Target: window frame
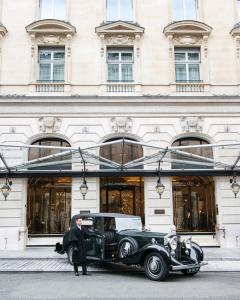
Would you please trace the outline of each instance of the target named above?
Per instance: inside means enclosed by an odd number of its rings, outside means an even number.
[[[43,47],[39,46],[41,47],[38,47],[38,82],[47,82],[52,83],[65,82],[65,70],[66,66],[65,55],[66,54],[65,47]],[[49,52],[51,55],[51,59],[49,60],[45,60],[41,63],[44,64],[50,64],[51,67],[50,78],[51,76],[50,80],[44,80],[40,79],[40,70],[41,60],[40,56],[42,51],[47,52]],[[63,64],[63,80],[55,80],[53,79],[54,73],[54,65],[60,65]],[[57,52],[61,52],[61,50],[64,54],[64,59],[62,60],[54,60],[54,54]]]
[[[134,82],[134,51],[133,47],[124,49],[125,48],[110,48],[112,47],[108,48],[107,49],[106,61],[107,65],[107,82]],[[122,65],[131,65],[132,67],[132,79],[130,80],[123,80],[122,77]],[[110,80],[109,77],[109,73],[108,66],[111,65],[118,65],[118,80]],[[109,60],[108,58],[108,54],[111,53],[118,53],[119,55],[119,59],[115,61],[116,60]],[[122,54],[125,53],[130,53],[131,51],[132,57],[131,61],[129,60],[126,61],[122,60]]]
[[[49,19],[54,19],[59,20],[66,21],[67,17],[67,0],[64,0],[65,9],[64,18],[57,18],[55,10],[55,8],[57,4],[56,4],[58,0],[48,0],[51,1],[51,18]],[[48,18],[44,17],[42,11],[42,1],[44,0],[39,0],[39,17],[41,20],[48,19],[50,18]]]
[[[238,3],[236,3],[237,13],[237,21],[240,21],[240,0],[235,1]]]
[[[136,0],[131,0],[132,11],[131,18],[132,19],[127,20],[125,17],[124,19],[122,15],[121,2],[123,0],[114,0],[117,1],[117,7],[118,5],[117,12],[118,12],[117,17],[116,19],[109,19],[108,16],[108,1],[110,0],[105,0],[106,6],[106,21],[108,22],[112,22],[121,20],[122,21],[129,22],[133,23],[134,21],[134,1]]]
[[[185,20],[189,20],[189,18],[187,18],[187,5],[186,1],[188,0],[181,0],[182,2],[182,14],[183,14],[182,18],[179,19],[175,18],[174,14],[175,8],[174,4],[174,0],[172,0],[172,18],[173,22],[175,22]],[[194,21],[198,20],[198,15],[199,5],[198,0],[192,0],[195,1],[195,18],[190,20],[194,20]]]
[[[175,71],[175,82],[179,83],[184,82],[201,82],[201,49],[199,48],[183,48],[175,47],[174,52]],[[196,64],[199,66],[199,80],[191,80],[189,77],[189,66],[193,65],[197,65]],[[177,80],[177,76],[176,67],[178,65],[185,65],[186,75],[186,80]],[[188,54],[192,54],[194,53],[198,53],[199,57],[199,59],[197,60],[189,60],[188,58]],[[185,55],[185,60],[176,60],[176,54],[178,53],[184,53]]]

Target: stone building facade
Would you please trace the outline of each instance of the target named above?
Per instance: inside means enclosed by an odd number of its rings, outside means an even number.
[[[240,142],[240,19],[239,0],[192,0],[125,0],[0,0],[0,144],[47,145],[85,147],[124,137],[147,144],[166,147],[173,145],[232,143]],[[83,179],[79,176],[40,176],[12,178],[12,190],[6,201],[0,194],[0,249],[22,249],[29,245],[50,244],[57,240],[66,227],[70,216],[81,211],[114,211],[141,214],[146,227],[153,230],[168,232],[175,229],[184,234],[194,234],[203,245],[217,245],[223,247],[240,247],[240,199],[235,197],[231,190],[229,180],[232,174],[211,176],[199,176],[195,174],[163,176],[162,181],[166,188],[160,200],[155,190],[156,176],[142,176],[140,171],[137,176],[92,177],[87,179],[89,189],[85,201],[78,189]],[[25,148],[19,149],[1,150],[4,157],[10,164],[28,162],[31,153]],[[213,148],[213,153],[205,154],[232,165],[239,152],[239,148],[234,150]],[[33,150],[32,158],[47,155]],[[83,168],[77,164],[72,166],[75,171]],[[5,174],[1,174],[1,183],[5,183]],[[129,150],[134,157],[135,147]],[[224,10],[224,19],[219,12]],[[98,166],[88,168],[98,170]]]

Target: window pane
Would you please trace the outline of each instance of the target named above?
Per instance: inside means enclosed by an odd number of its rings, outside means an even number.
[[[199,81],[200,79],[199,69],[199,65],[197,64],[190,64],[189,67],[189,80],[194,81]]]
[[[121,56],[121,60],[124,61],[132,61],[132,58],[133,54],[131,53],[122,53]]]
[[[176,68],[175,66],[176,72],[176,81],[186,81],[187,79],[186,65],[184,64],[176,64]]]
[[[199,61],[199,53],[195,52],[197,53],[188,53],[188,60],[191,61]]]
[[[47,60],[51,60],[51,52],[42,50],[40,52],[40,60],[42,61]]]
[[[122,64],[122,81],[132,81],[133,77],[132,70],[132,64]]]
[[[64,20],[66,17],[66,13],[65,0],[54,0],[54,15],[53,17],[60,20]]]
[[[56,81],[64,81],[64,64],[55,64],[53,67],[53,80]]]
[[[58,51],[60,52],[55,52],[54,55],[54,60],[64,60],[65,54],[63,51]]]
[[[185,19],[190,20],[196,20],[197,18],[197,5],[196,0],[184,0],[185,2],[185,8],[186,12]]]
[[[185,61],[186,59],[186,54],[184,53],[175,53],[175,60],[178,61]]]
[[[111,81],[119,81],[119,65],[117,64],[108,64],[108,80]]]
[[[183,4],[183,0],[172,0],[173,8],[172,6],[173,14],[173,20],[176,21],[183,20],[184,18]]]
[[[41,14],[40,14],[42,19],[47,19],[52,18],[52,0],[40,0],[40,6]]]
[[[108,52],[107,57],[108,61],[119,61],[119,53]]]
[[[119,19],[118,12],[118,0],[107,0],[107,21],[115,21]]]
[[[120,4],[121,6],[120,11],[121,9],[121,14],[120,16],[121,20],[128,21],[132,21],[133,19],[133,5],[132,0],[120,0]]]
[[[49,64],[40,64],[39,69],[39,80],[42,81],[50,81],[51,79],[51,65]]]

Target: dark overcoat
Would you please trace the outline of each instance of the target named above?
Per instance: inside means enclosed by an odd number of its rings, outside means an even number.
[[[85,263],[86,263],[87,259],[86,258],[86,244],[85,239],[90,236],[95,236],[95,234],[94,233],[90,233],[87,229],[82,226],[81,225],[81,230],[76,226],[75,226],[70,230],[69,237],[69,241],[73,246],[73,251],[72,260],[74,264],[81,265]]]

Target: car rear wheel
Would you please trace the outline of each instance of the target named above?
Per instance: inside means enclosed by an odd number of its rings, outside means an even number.
[[[73,255],[73,245],[70,245],[68,248],[67,252],[68,260],[71,265],[73,265],[72,257]]]
[[[123,238],[120,242],[118,246],[118,254],[120,258],[124,258],[134,253],[138,250],[138,244],[136,240],[130,237],[126,238]]]
[[[191,268],[193,269],[182,270],[181,272],[185,275],[190,276],[194,276],[195,275],[199,272],[200,268]]]
[[[160,281],[165,280],[169,273],[169,270],[166,263],[163,258],[159,253],[151,253],[147,255],[144,261],[144,270],[148,278],[155,281]]]

